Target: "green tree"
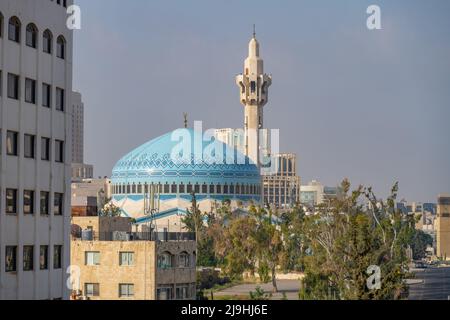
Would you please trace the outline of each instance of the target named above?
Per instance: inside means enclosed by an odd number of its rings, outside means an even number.
[[[426,250],[428,246],[432,246],[433,244],[433,237],[426,233],[421,230],[415,230],[415,231],[412,236],[411,242],[411,248],[413,252],[413,259],[418,260],[420,260],[426,257]]]
[[[302,282],[302,290],[299,296],[303,298],[321,299],[334,297],[340,299],[400,299],[406,290],[404,280],[407,275],[407,259],[405,250],[408,244],[407,240],[414,227],[414,218],[403,214],[394,208],[398,189],[397,183],[393,188],[391,194],[385,202],[376,198],[371,188],[364,188],[360,186],[350,193],[350,183],[346,180],[341,185],[342,195],[321,208],[318,215],[310,216],[305,220],[304,231],[311,254],[304,258],[305,263],[306,275]],[[381,270],[381,290],[369,289],[367,285],[367,268],[372,265],[379,266]]]

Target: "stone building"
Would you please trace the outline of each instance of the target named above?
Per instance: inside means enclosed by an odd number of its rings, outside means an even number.
[[[438,257],[446,260],[450,260],[450,194],[444,194],[438,196],[437,212],[437,216],[435,224],[436,226],[436,240],[437,248],[436,253]]]
[[[71,262],[72,266],[72,299],[93,300],[195,300],[196,294],[196,254],[195,235],[188,233],[145,233],[132,231],[132,219],[125,218],[73,217],[72,222]]]

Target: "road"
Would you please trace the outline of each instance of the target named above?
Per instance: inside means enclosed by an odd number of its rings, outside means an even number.
[[[281,300],[283,297],[283,293],[285,293],[287,300],[299,300],[298,294],[300,289],[300,280],[277,280],[277,284],[279,292],[275,294],[273,294],[272,299],[275,300]],[[250,291],[254,292],[256,287],[260,287],[266,292],[270,293],[272,290],[272,283],[266,284],[244,284],[235,286],[216,293],[215,292],[215,296],[248,296]]]
[[[436,268],[427,268],[416,272],[416,279],[422,280],[422,282],[417,284],[410,285],[410,291],[409,300],[450,300],[450,268]]]

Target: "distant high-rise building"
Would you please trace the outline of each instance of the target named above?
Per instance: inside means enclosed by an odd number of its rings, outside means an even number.
[[[276,172],[264,175],[263,176],[263,201],[265,205],[272,206],[282,209],[290,208],[300,202],[300,178],[297,174],[297,159],[295,154],[287,153],[272,155],[271,159],[276,162]]]
[[[442,194],[444,195],[439,195],[438,200],[437,208],[436,229],[437,251],[436,253],[438,257],[448,260],[450,259],[450,194]]]
[[[72,121],[72,163],[84,163],[84,106],[81,94],[77,92],[72,92],[72,103],[71,107]]]
[[[227,128],[223,129],[219,129],[215,130],[215,137],[217,140],[222,142],[232,147],[232,148],[236,148],[241,153],[245,154],[245,133],[243,129],[236,129]]]
[[[301,204],[310,209],[312,209],[337,197],[339,193],[339,187],[329,187],[322,185],[319,181],[313,180],[307,185],[302,185],[300,193],[300,200]]]
[[[68,276],[66,272],[69,262],[71,156],[70,111],[72,95],[72,56],[73,32],[67,28],[67,7],[73,4],[72,0],[60,1],[38,0],[0,0],[0,196],[0,300],[40,300],[67,299],[69,291],[66,282]]]
[[[82,101],[82,95],[77,92],[72,92],[72,102],[70,111],[72,119],[72,165],[72,177],[74,180],[87,179],[93,179],[93,166],[84,163],[84,104]]]

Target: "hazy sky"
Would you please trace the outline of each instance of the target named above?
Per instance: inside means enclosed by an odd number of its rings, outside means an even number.
[[[400,182],[400,196],[410,201],[435,201],[438,193],[450,191],[450,1],[311,0],[307,1],[212,0],[77,0],[82,10],[82,30],[75,31],[74,89],[82,93],[85,106],[85,161],[95,165],[95,176],[110,175],[112,167],[125,154],[146,141],[183,125],[182,112],[188,112],[190,121],[203,120],[206,128],[243,127],[243,108],[240,104],[234,78],[242,69],[252,31],[252,24],[256,24],[266,71],[274,76],[270,91],[270,101],[265,108],[265,127],[281,129],[281,151],[298,154],[299,172],[303,183],[316,179],[327,185],[336,185],[346,176],[355,184],[372,185],[379,196],[385,196],[395,180]],[[382,13],[382,30],[370,31],[366,28],[366,8],[372,4],[380,5]]]

